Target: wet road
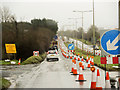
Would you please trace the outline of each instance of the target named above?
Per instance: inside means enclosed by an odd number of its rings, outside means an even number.
[[[91,82],[91,77],[92,73],[89,68],[84,67],[86,68],[85,69],[83,72],[84,77],[87,81],[79,83],[81,82],[78,82],[74,81],[78,79],[78,75],[75,76],[70,74],[72,64],[70,59],[67,59],[62,56],[60,52],[59,57],[60,61],[48,62],[46,60],[41,63],[41,64],[36,67],[34,67],[31,71],[21,74],[16,81],[16,85],[15,88],[90,88]],[[105,77],[104,79],[105,72],[101,69],[100,68],[101,80],[101,84],[104,89],[105,83]],[[113,72],[109,74],[114,77],[116,76],[114,75],[118,75],[118,72]],[[77,60],[77,68],[79,68],[78,65],[79,62]],[[86,62],[85,64],[84,62],[85,66],[86,66],[87,66]],[[98,68],[97,66],[96,69]],[[13,88],[12,86],[11,88]]]

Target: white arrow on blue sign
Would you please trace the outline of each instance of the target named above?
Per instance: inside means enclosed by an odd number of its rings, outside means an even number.
[[[74,44],[69,44],[68,47],[69,50],[74,50]]]
[[[101,40],[101,46],[105,51],[106,52],[112,55],[119,55],[120,53],[120,31],[116,30],[111,30],[106,32],[102,35]]]

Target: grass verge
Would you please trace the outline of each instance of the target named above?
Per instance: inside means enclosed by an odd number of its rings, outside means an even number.
[[[3,78],[4,77],[0,77],[0,89],[2,90],[6,90],[11,84],[8,80]]]
[[[80,49],[76,48],[74,53],[78,55],[78,53],[81,57],[83,54],[83,56],[86,60],[87,54],[90,59],[90,56],[92,56],[92,53],[88,53],[84,51],[83,51]],[[98,56],[95,56],[94,59],[94,64],[99,67],[105,70],[105,64],[101,64],[100,59],[102,57]],[[120,64],[107,64],[106,66],[106,70],[111,71],[120,71],[120,69],[116,69],[111,66],[118,66]],[[69,43],[65,43],[66,47],[68,47],[68,44],[71,44]]]
[[[11,62],[5,62],[4,60],[0,60],[0,65],[11,65]],[[17,63],[13,65],[16,65],[18,64],[18,60],[10,60],[15,62]]]
[[[36,64],[42,62],[46,57],[46,53],[42,53],[44,54],[40,54],[39,56],[32,56],[28,58],[24,61],[20,64],[22,65],[29,64]],[[5,60],[0,60],[0,65],[18,65],[18,60],[10,60],[16,62],[16,64],[11,64],[11,62],[5,62]]]

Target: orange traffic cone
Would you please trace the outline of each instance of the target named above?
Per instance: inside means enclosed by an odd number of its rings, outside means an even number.
[[[96,86],[96,90],[102,90],[102,86],[100,82],[101,81],[100,78],[100,74],[99,69],[97,69],[97,73]]]
[[[91,67],[92,75],[91,84],[91,88],[89,89],[96,89],[96,80],[95,71],[95,67]]]
[[[91,55],[90,57],[90,65],[91,63]]]
[[[77,71],[76,62],[74,59],[74,68],[73,75],[78,75]]]
[[[70,59],[72,59],[72,56],[70,56]]]
[[[82,70],[84,70],[84,65],[82,65]]]
[[[81,61],[84,61],[83,56],[82,54],[82,58]]]
[[[94,57],[92,55],[91,63],[92,67],[94,64],[94,60],[93,59]]]
[[[82,62],[80,62],[79,65],[80,69],[79,67],[79,75],[78,80],[75,80],[81,82],[86,81],[84,78],[82,71],[82,65],[83,67]]]
[[[74,60],[76,60],[76,55],[74,55]]]
[[[21,60],[21,58],[19,58],[18,66],[19,64],[20,66]]]
[[[72,65],[71,73],[73,73],[74,69],[74,58],[72,61],[73,64]]]
[[[90,63],[90,59],[88,62],[88,64],[87,68],[90,68],[91,67]]]
[[[87,54],[86,60],[88,60],[88,56]]]
[[[106,72],[106,79],[105,84],[105,88],[111,88],[110,81],[109,74],[110,73]]]
[[[78,61],[80,61],[80,57],[78,53]]]

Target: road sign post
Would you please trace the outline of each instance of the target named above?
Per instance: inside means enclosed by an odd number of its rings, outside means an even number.
[[[104,51],[106,53],[110,55],[120,55],[120,46],[119,48],[120,44],[120,31],[118,30],[111,30],[104,32],[102,36],[101,37],[101,47]],[[106,65],[108,61],[109,60],[105,59],[105,78],[106,76]],[[103,54],[102,53],[102,55],[103,55]],[[105,56],[106,56],[106,55],[105,54]]]

